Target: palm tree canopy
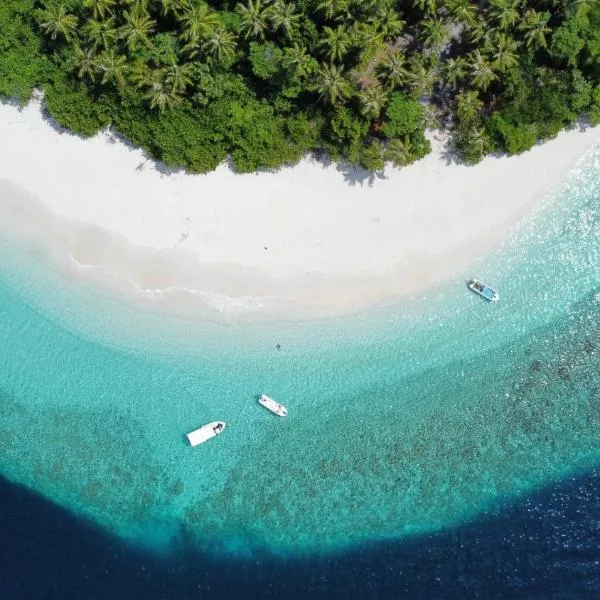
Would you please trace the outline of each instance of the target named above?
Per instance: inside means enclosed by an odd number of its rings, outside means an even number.
[[[99,70],[102,74],[102,83],[105,84],[110,83],[122,88],[125,84],[125,80],[128,70],[127,60],[125,56],[117,54],[115,49],[112,48],[103,52],[98,59],[98,64]]]
[[[546,37],[552,32],[548,25],[551,15],[549,11],[538,12],[534,9],[530,9],[525,14],[522,21],[519,24],[519,29],[524,32],[526,43],[528,47],[541,48],[546,48],[547,44]]]
[[[447,83],[453,88],[458,87],[458,83],[464,78],[467,72],[467,61],[461,57],[456,58],[450,58],[445,61],[443,66]]]
[[[506,30],[517,22],[519,18],[518,8],[522,0],[491,0],[491,14],[497,22],[501,29]]]
[[[133,51],[140,45],[144,44],[150,46],[150,40],[149,36],[154,32],[156,24],[147,14],[144,14],[137,9],[130,13],[126,11],[124,14],[125,22],[120,31],[121,37],[126,40],[128,48]]]
[[[462,23],[468,27],[474,27],[477,22],[477,6],[470,1],[472,0],[445,0],[444,4],[446,8],[455,22]]]
[[[442,47],[447,41],[449,31],[448,26],[442,18],[435,17],[426,19],[422,22],[424,36],[423,39],[425,46],[430,48],[437,49]]]
[[[148,71],[143,85],[146,89],[144,96],[149,102],[151,108],[157,109],[161,112],[179,105],[182,99],[179,93],[179,90],[175,89],[169,79],[166,69],[154,69]]]
[[[378,84],[367,87],[361,90],[358,95],[360,110],[363,115],[371,119],[376,119],[381,113],[387,101],[387,96],[385,90]]]
[[[401,51],[398,50],[389,52],[384,60],[380,64],[378,69],[387,85],[387,87],[393,89],[398,87],[404,83],[407,79],[408,73],[406,67],[406,57]]]
[[[472,81],[475,86],[485,91],[489,86],[497,77],[492,68],[492,65],[486,57],[482,55],[479,49],[478,49],[471,53],[470,62],[470,72],[472,77]]]
[[[414,94],[417,98],[421,98],[425,96],[431,96],[436,85],[438,84],[440,72],[437,64],[433,63],[428,63],[421,59],[415,59],[411,61],[407,76]]]
[[[300,18],[300,15],[296,13],[295,7],[290,3],[286,2],[283,0],[278,0],[268,8],[268,17],[272,24],[275,31],[280,31],[284,33],[290,40],[297,29]]]
[[[334,29],[329,27],[324,27],[323,31],[325,36],[321,42],[321,46],[325,48],[328,56],[331,62],[341,62],[350,48],[351,42],[349,34],[345,26],[341,25]]]
[[[236,11],[240,16],[240,30],[246,38],[260,39],[264,39],[268,21],[269,13],[260,0],[248,0],[246,5],[239,3],[236,6]]]
[[[166,70],[166,82],[170,85],[172,90],[177,93],[184,93],[187,87],[192,85],[192,77],[193,67],[190,63],[180,64],[176,62],[172,62]]]
[[[119,37],[119,33],[115,25],[115,21],[113,17],[111,17],[105,20],[89,19],[84,28],[84,32],[86,37],[91,43],[94,49],[101,47],[104,49],[108,49]]]
[[[316,74],[315,82],[313,88],[318,94],[321,101],[327,104],[333,105],[350,97],[352,92],[352,88],[349,82],[345,77],[340,67],[336,65],[326,64],[320,66]]]
[[[456,112],[459,119],[463,121],[474,121],[483,107],[483,103],[479,96],[478,92],[473,90],[462,92],[457,97],[457,107]]]
[[[600,0],[289,0],[0,0],[9,9],[0,9],[0,18],[5,20],[1,45],[11,48],[8,57],[0,52],[0,93],[10,93],[16,86],[25,97],[36,86],[51,90],[66,80],[82,89],[81,102],[99,97],[116,100],[103,103],[101,112],[118,124],[142,118],[142,112],[125,110],[132,103],[166,112],[184,102],[183,109],[162,120],[167,124],[186,121],[186,131],[199,130],[186,139],[218,140],[218,153],[234,152],[243,145],[235,141],[235,124],[228,105],[237,102],[243,112],[258,114],[249,105],[260,105],[264,122],[249,125],[274,138],[247,164],[274,163],[310,147],[322,147],[354,161],[359,156],[375,165],[385,146],[398,165],[425,153],[428,145],[421,131],[404,139],[405,131],[389,129],[396,96],[435,114],[441,126],[450,128],[458,149],[468,160],[496,146],[512,152],[573,122],[578,117],[600,115],[600,92],[597,88],[600,20]],[[180,155],[182,162],[202,163],[204,148]],[[208,106],[218,117],[196,111]],[[30,52],[15,62],[11,53]],[[20,26],[12,27],[12,18],[20,19]],[[139,123],[128,130],[139,131]]]
[[[220,62],[231,58],[234,56],[237,44],[233,33],[221,26],[211,31],[202,44],[202,51],[208,56]]]
[[[83,0],[83,6],[91,11],[94,18],[104,19],[108,14],[112,14],[116,6],[116,0]]]
[[[191,43],[196,43],[209,35],[220,23],[217,13],[210,9],[206,3],[202,2],[192,4],[188,2],[184,6],[183,10],[179,18],[183,26],[182,38]]]
[[[414,5],[416,6],[427,15],[430,16],[435,15],[438,9],[438,0],[413,0]]]
[[[336,21],[343,21],[349,14],[350,8],[350,4],[349,0],[322,0],[316,9],[321,12],[325,17],[326,19]]]
[[[296,43],[291,47],[289,47],[284,50],[283,61],[284,66],[288,69],[293,76],[300,79],[310,74],[314,69],[316,65],[315,61],[310,55],[305,47]]]
[[[81,79],[88,78],[92,81],[94,81],[97,72],[96,55],[94,48],[82,49],[80,45],[76,44],[74,47],[73,64],[74,68],[77,72],[77,76]]]
[[[76,31],[78,23],[78,19],[75,15],[67,13],[64,4],[51,4],[42,14],[41,28],[55,41],[60,35],[68,41],[73,37]]]
[[[520,43],[504,33],[499,33],[494,36],[493,43],[487,49],[493,58],[492,67],[500,72],[506,72],[518,63],[518,56],[517,51]]]
[[[389,141],[386,149],[385,160],[392,162],[397,166],[404,166],[412,162],[412,145],[408,136],[403,137],[405,138],[394,138]]]

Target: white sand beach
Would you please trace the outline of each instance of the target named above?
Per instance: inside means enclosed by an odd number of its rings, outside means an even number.
[[[383,178],[365,179],[359,170],[342,171],[334,165],[325,166],[310,159],[276,173],[236,174],[225,164],[210,174],[194,175],[167,170],[107,132],[87,140],[59,131],[43,118],[39,98],[21,110],[11,104],[0,104],[0,228],[20,238],[41,256],[67,268],[70,274],[111,281],[139,297],[173,298],[180,289],[192,307],[200,302],[227,316],[278,309],[331,315],[420,291],[443,279],[464,273],[470,264],[502,241],[514,224],[552,190],[586,151],[600,143],[600,127],[568,131],[518,157],[489,157],[474,168],[456,164],[446,157],[442,141],[433,139],[433,152],[422,161],[402,170],[389,168]]]

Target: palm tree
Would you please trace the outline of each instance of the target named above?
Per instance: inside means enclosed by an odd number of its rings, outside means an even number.
[[[455,58],[448,58],[443,64],[443,68],[446,82],[455,90],[458,86],[458,82],[463,79],[467,72],[467,63],[463,57],[459,57]]]
[[[470,28],[474,27],[477,22],[476,16],[477,16],[477,6],[470,1],[472,0],[445,0],[445,6],[454,21],[461,23]]]
[[[350,8],[348,0],[322,0],[320,4],[317,6],[317,10],[323,14],[327,20],[342,21],[346,19],[349,15],[349,10]]]
[[[395,138],[390,140],[385,151],[385,160],[393,162],[397,166],[404,166],[413,161],[412,150],[412,145],[408,135],[403,138]]]
[[[333,105],[339,101],[343,101],[350,97],[352,92],[352,88],[339,66],[330,64],[320,65],[317,71],[315,81],[311,89],[317,92],[321,101]]]
[[[446,43],[448,36],[448,26],[442,18],[435,17],[433,18],[429,18],[422,21],[423,33],[423,41],[425,46],[435,50],[441,48]]]
[[[579,16],[585,13],[597,0],[563,0],[562,4],[565,6],[565,13],[569,16],[573,15],[575,16]]]
[[[395,0],[360,0],[360,2],[354,3],[364,7],[364,13],[367,15],[373,15],[380,16],[385,13],[396,4]]]
[[[150,47],[150,41],[149,37],[154,31],[156,22],[147,15],[136,10],[130,13],[126,11],[124,13],[125,22],[120,29],[120,36],[127,41],[127,45],[130,51],[134,51],[141,43]]]
[[[525,14],[522,20],[518,26],[519,30],[523,31],[526,42],[528,48],[532,47],[535,49],[547,47],[546,36],[552,32],[551,28],[547,26],[549,20],[551,16],[549,11],[539,12],[531,8]]]
[[[123,0],[121,1],[132,6],[132,11],[142,13],[149,13],[149,6],[152,2],[152,0]]]
[[[351,41],[346,26],[342,25],[333,29],[329,27],[324,27],[323,32],[324,36],[319,45],[327,48],[327,52],[330,62],[341,62],[351,46]]]
[[[417,98],[421,98],[425,96],[431,96],[436,85],[439,81],[439,72],[438,65],[434,62],[425,61],[421,55],[416,55],[410,62],[410,66],[407,77],[409,81],[414,94]]]
[[[187,87],[192,84],[191,76],[193,71],[193,67],[190,63],[180,64],[174,61],[166,68],[166,74],[165,81],[170,85],[172,90],[177,93],[184,93]]]
[[[156,108],[162,112],[167,109],[172,108],[180,104],[182,99],[179,93],[168,80],[167,74],[165,69],[154,69],[148,71],[148,75],[146,81],[142,84],[146,89],[144,96],[149,102],[151,108]]]
[[[300,79],[308,75],[312,72],[315,61],[308,53],[306,48],[296,43],[292,47],[284,48],[283,65],[289,72],[291,76]]]
[[[387,95],[383,88],[378,84],[366,87],[358,93],[358,97],[361,114],[370,119],[374,119],[378,118],[387,101]]]
[[[427,15],[435,15],[437,11],[438,5],[438,0],[413,0],[413,4],[416,6]]]
[[[355,46],[359,48],[359,61],[363,66],[379,53],[379,51],[383,48],[384,34],[379,28],[377,23],[361,23],[355,22],[350,32],[350,45]]]
[[[268,10],[263,7],[261,0],[247,0],[247,5],[238,3],[235,10],[240,16],[240,30],[246,38],[264,39],[267,26],[267,20],[269,16]]]
[[[372,139],[360,149],[359,160],[361,166],[366,169],[374,172],[383,170],[385,166],[385,149],[381,141],[376,139]]]
[[[296,13],[293,5],[282,0],[278,0],[268,9],[268,15],[275,31],[281,30],[285,36],[291,39],[297,28],[300,15]]]
[[[475,125],[472,126],[459,132],[460,147],[462,156],[464,160],[467,164],[474,164],[480,161],[486,153],[488,149],[488,139],[484,129]]]
[[[518,6],[519,6],[522,0],[491,0],[491,4],[492,6],[490,12],[492,16],[498,23],[501,29],[507,30],[517,22],[519,18]]]
[[[483,103],[479,97],[479,93],[473,89],[462,93],[457,96],[456,115],[461,122],[471,122],[477,120],[480,112],[483,107]]]
[[[388,89],[393,89],[398,87],[404,83],[407,79],[406,58],[399,49],[395,51],[390,51],[384,60],[380,64],[378,69],[387,84]]]
[[[495,69],[502,73],[504,73],[518,64],[518,56],[517,52],[519,45],[517,41],[504,33],[498,33],[495,37],[493,44],[487,49],[492,52],[493,61],[491,66]]]
[[[118,87],[124,87],[125,83],[125,80],[128,70],[127,62],[125,56],[117,54],[114,48],[112,48],[103,52],[98,59],[98,68],[102,75],[101,83],[106,84],[110,83],[115,85]]]
[[[41,28],[48,34],[52,40],[56,40],[59,35],[65,38],[66,41],[70,41],[71,37],[75,34],[78,22],[77,16],[67,13],[64,5],[51,4],[42,14]]]
[[[221,26],[211,31],[203,41],[201,47],[204,53],[214,59],[220,62],[224,61],[233,57],[236,49],[236,42],[235,35]]]
[[[134,62],[128,72],[128,77],[131,82],[138,87],[142,88],[149,85],[152,70],[150,68],[147,63],[139,59]]]
[[[496,29],[492,27],[484,18],[480,16],[472,27],[469,33],[469,40],[473,43],[479,45],[489,43],[490,40]]]
[[[380,26],[383,39],[387,41],[394,40],[401,34],[404,29],[406,22],[402,20],[398,12],[394,8],[389,8],[380,15],[380,19],[378,19],[379,26]]]
[[[85,35],[92,43],[94,50],[101,46],[104,50],[110,47],[118,37],[118,31],[115,26],[114,18],[112,17],[106,20],[89,19],[86,24],[85,29]]]
[[[480,156],[484,155],[486,151],[487,137],[483,128],[474,127],[469,130],[468,135],[468,142],[473,151]]]
[[[469,66],[473,84],[477,87],[485,91],[489,86],[497,77],[493,71],[492,67],[487,58],[482,55],[479,49],[477,49],[470,54],[470,61]]]
[[[103,19],[108,12],[112,14],[112,10],[116,3],[116,0],[83,0],[83,6],[86,8],[91,10],[92,14],[95,19]]]
[[[93,82],[97,73],[96,54],[94,48],[90,48],[83,50],[79,44],[75,44],[73,51],[73,65],[79,78],[83,79],[87,78]]]
[[[167,16],[168,14],[172,14],[178,16],[184,8],[188,2],[188,0],[160,0],[161,6],[161,12],[162,16]]]
[[[179,20],[183,26],[183,30],[181,37],[192,44],[195,44],[210,34],[210,32],[220,25],[220,21],[216,12],[209,8],[204,2],[194,3],[187,2],[184,7]]]

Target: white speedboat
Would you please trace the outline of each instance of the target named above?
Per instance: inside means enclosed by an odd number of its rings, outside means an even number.
[[[209,423],[191,432],[186,434],[187,439],[192,447],[196,446],[205,442],[221,433],[224,430],[226,423],[218,421]]]
[[[287,416],[288,412],[286,407],[267,396],[263,394],[258,400],[260,404],[275,414],[279,416],[283,417]]]
[[[499,300],[499,294],[492,288],[484,284],[476,279],[472,279],[467,282],[469,288],[476,293],[488,300],[494,302]]]

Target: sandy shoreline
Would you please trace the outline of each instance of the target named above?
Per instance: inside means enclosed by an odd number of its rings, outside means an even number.
[[[569,131],[519,157],[488,158],[474,168],[448,163],[442,143],[433,139],[433,154],[404,170],[389,169],[383,179],[361,180],[359,171],[342,172],[334,166],[325,167],[309,159],[277,173],[236,175],[225,164],[206,176],[170,173],[106,132],[86,141],[57,131],[43,119],[38,100],[23,109],[0,103],[0,228],[28,244],[40,256],[68,268],[69,274],[98,279],[133,295],[188,305],[192,313],[200,298],[204,306],[226,315],[276,310],[334,314],[423,290],[437,281],[461,273],[475,260],[503,240],[510,228],[559,182],[586,151],[600,143],[600,128]]]

